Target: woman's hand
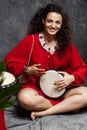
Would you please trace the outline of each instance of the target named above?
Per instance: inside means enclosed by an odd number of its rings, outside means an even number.
[[[43,69],[39,68],[41,64],[35,64],[33,65],[28,67],[27,72],[32,75],[39,76],[40,76],[45,73],[45,69]]]
[[[64,76],[57,81],[56,80],[54,84],[57,86],[55,87],[59,89],[58,90],[64,89],[65,88],[71,84],[75,79],[74,76],[69,74],[65,72],[60,71],[57,73],[64,75]]]

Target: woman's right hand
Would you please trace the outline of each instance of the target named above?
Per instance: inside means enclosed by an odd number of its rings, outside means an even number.
[[[29,66],[27,70],[28,73],[32,75],[39,76],[40,76],[45,73],[45,69],[43,69],[39,68],[41,64],[36,64]]]

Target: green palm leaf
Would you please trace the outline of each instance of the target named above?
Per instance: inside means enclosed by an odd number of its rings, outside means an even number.
[[[3,71],[6,71],[6,63],[3,61],[1,61],[0,64],[0,73],[1,75]]]
[[[2,102],[0,104],[0,110],[2,110],[6,108],[14,106],[16,103],[16,99],[11,100],[9,99],[8,101]]]
[[[6,88],[0,91],[0,109],[3,109],[14,105],[16,101],[16,99],[10,101],[10,97],[17,93],[19,90],[21,86],[21,85],[18,81],[17,83],[8,88]]]
[[[0,110],[14,105],[16,103],[16,99],[11,99],[12,96],[18,92],[21,86],[22,85],[18,82],[15,83],[15,84],[11,86],[6,88],[2,88],[2,86],[0,86]],[[4,70],[5,72],[6,70],[6,65],[4,61],[3,61],[1,62],[0,63],[0,85],[3,83],[3,79],[1,78]]]

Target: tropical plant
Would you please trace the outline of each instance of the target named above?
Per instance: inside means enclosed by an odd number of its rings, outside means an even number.
[[[0,110],[11,106],[15,105],[16,101],[15,95],[18,91],[20,89],[21,85],[18,81],[14,84],[9,87],[5,88],[7,87],[3,88],[2,89],[2,84],[4,80],[2,77],[3,77],[3,72],[7,71],[6,70],[6,65],[4,61],[0,62]]]

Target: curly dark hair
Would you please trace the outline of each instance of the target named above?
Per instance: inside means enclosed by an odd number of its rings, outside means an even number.
[[[70,42],[72,38],[72,33],[71,29],[70,20],[68,15],[65,11],[62,6],[53,4],[49,4],[43,8],[39,8],[34,16],[31,21],[29,25],[28,32],[28,34],[32,34],[33,32],[33,34],[41,32],[45,31],[44,30],[44,26],[42,22],[42,18],[43,19],[45,20],[46,17],[49,12],[55,12],[61,14],[61,15],[63,19],[61,28],[56,35],[56,39],[58,43],[59,49],[62,50],[68,45],[72,42]]]

